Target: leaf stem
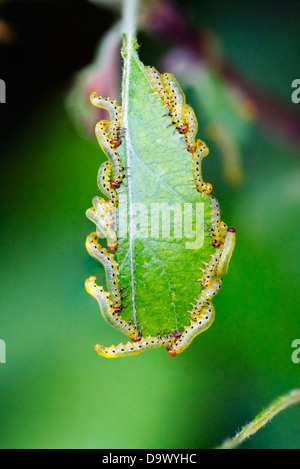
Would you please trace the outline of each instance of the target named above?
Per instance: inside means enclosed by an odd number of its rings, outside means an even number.
[[[123,0],[123,10],[122,14],[123,22],[122,29],[124,34],[126,34],[128,43],[133,43],[136,32],[137,26],[138,1],[139,0]]]
[[[133,54],[136,52],[136,35],[138,4],[138,0],[123,0],[123,20],[122,29],[124,40],[124,44],[122,53],[124,61],[123,70],[122,101],[122,124],[125,129],[127,129],[124,140],[124,144],[126,155],[126,165],[131,171],[131,177],[133,174],[132,164],[131,162],[132,148],[129,117],[129,102],[130,80]],[[136,315],[137,317],[135,298],[135,279],[134,256],[134,250],[135,246],[133,234],[134,232],[134,217],[133,196],[132,177],[128,178],[128,195],[129,235],[129,256],[131,279],[131,297],[133,313],[133,321],[136,322]]]
[[[234,449],[257,432],[261,428],[265,425],[271,420],[280,412],[286,408],[299,402],[300,402],[300,389],[296,389],[278,398],[268,407],[263,411],[255,417],[253,421],[243,427],[241,431],[234,437],[230,439],[225,440],[225,442],[219,447],[216,449]]]

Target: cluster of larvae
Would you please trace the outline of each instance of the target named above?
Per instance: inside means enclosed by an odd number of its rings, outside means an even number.
[[[196,336],[207,329],[213,323],[215,314],[211,300],[218,292],[222,285],[222,278],[227,272],[235,243],[235,229],[227,227],[225,223],[221,221],[219,205],[216,199],[211,195],[212,185],[204,181],[202,175],[202,159],[208,155],[209,151],[205,143],[196,137],[198,128],[197,120],[193,109],[186,103],[185,96],[175,77],[168,73],[162,75],[151,65],[146,70],[155,93],[162,102],[172,120],[171,124],[182,136],[192,160],[192,179],[198,192],[210,197],[211,215],[209,234],[212,245],[216,248],[209,262],[203,265],[201,278],[199,279],[202,289],[188,313],[190,317],[190,324],[184,328],[184,332],[176,331],[144,337],[141,329],[133,319],[126,321],[122,319],[123,302],[124,298],[119,283],[118,265],[114,254],[118,247],[118,242],[114,224],[118,201],[118,191],[124,179],[126,170],[123,166],[118,150],[126,131],[122,126],[122,115],[121,108],[115,101],[92,94],[90,98],[92,104],[109,112],[111,120],[99,121],[95,130],[98,142],[109,159],[99,169],[97,181],[100,190],[108,199],[97,197],[93,198],[93,207],[87,210],[87,217],[96,224],[96,231],[87,236],[86,247],[89,254],[103,264],[106,273],[107,291],[96,284],[95,277],[88,278],[85,284],[87,291],[98,301],[103,318],[115,328],[125,334],[131,341],[125,344],[107,347],[96,345],[95,349],[99,355],[108,358],[135,355],[152,348],[165,347],[169,355],[173,357],[187,348]],[[99,244],[99,233],[107,239],[107,249]]]

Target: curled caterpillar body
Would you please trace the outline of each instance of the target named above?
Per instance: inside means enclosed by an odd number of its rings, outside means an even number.
[[[176,79],[173,75],[169,73],[162,74],[162,82],[169,98],[170,105],[169,110],[171,114],[173,122],[180,134],[186,134],[189,130],[189,126],[185,119],[185,115],[186,101],[185,96],[179,84]]]
[[[110,294],[104,291],[102,287],[98,286],[95,282],[95,277],[93,276],[86,280],[85,285],[87,292],[93,296],[98,302],[103,317],[108,323],[131,339],[135,339],[138,334],[136,326],[130,322],[124,321],[116,311],[113,303],[111,299]]]
[[[223,222],[221,220],[221,216],[219,202],[212,196],[210,196],[211,212],[211,234],[213,239],[211,244],[216,247],[219,247],[224,243],[226,234],[227,234],[227,225]]]
[[[190,344],[194,339],[197,336],[208,329],[213,323],[215,318],[215,311],[212,303],[208,302],[208,303],[202,310],[197,317],[196,321],[191,323],[190,326],[185,327],[184,331],[181,336],[172,347],[175,353],[178,354],[184,351]]]
[[[120,141],[120,135],[122,127],[122,111],[121,106],[118,106],[116,102],[108,98],[103,98],[99,96],[95,92],[91,94],[90,99],[91,103],[96,107],[104,109],[108,111],[110,115],[110,124],[108,130],[108,134],[110,141],[114,141],[113,145]]]
[[[227,231],[224,242],[221,246],[217,248],[215,252],[211,257],[210,261],[206,265],[205,269],[199,269],[203,271],[203,275],[200,280],[203,287],[208,287],[213,285],[213,281],[217,279],[222,279],[226,275],[233,252],[235,245],[236,236],[234,228],[228,228]]]
[[[221,258],[222,253],[222,249],[218,248],[214,254],[211,257],[209,262],[204,269],[200,268],[203,274],[200,280],[199,278],[199,282],[200,281],[202,286],[206,288],[210,286],[216,276],[217,269]]]
[[[228,228],[227,233],[225,237],[224,243],[220,249],[222,249],[222,253],[220,261],[218,265],[217,271],[216,273],[219,278],[222,278],[227,274],[230,261],[235,247],[236,239],[236,233],[234,228]]]
[[[112,167],[112,179],[110,182],[111,187],[113,182],[114,186],[115,187],[119,187],[121,184],[124,178],[122,161],[116,149],[118,141],[116,139],[112,140],[109,137],[107,130],[110,125],[110,121],[101,121],[96,124],[95,132],[99,143],[102,149],[107,155],[111,163]]]
[[[165,347],[169,356],[173,357],[182,352],[188,347],[195,337],[209,328],[212,324],[215,317],[215,312],[213,306],[209,301],[199,314],[196,321],[192,321],[190,325],[186,327],[182,333],[174,334],[166,337],[162,336],[155,337],[149,336],[145,338],[142,338],[140,342],[134,343],[120,344],[116,346],[105,347],[98,344],[95,347],[96,352],[101,356],[107,358],[115,358],[136,355],[150,349]]]
[[[100,216],[98,211],[93,207],[86,211],[86,215],[88,219],[95,223],[98,230],[99,234],[101,234],[105,237],[107,241],[107,245],[110,252],[114,252],[117,248],[117,236],[112,224],[110,225],[108,220],[104,217]]]
[[[119,286],[119,282],[118,263],[114,260],[114,255],[110,253],[98,243],[98,236],[96,232],[90,234],[87,238],[86,243],[86,248],[89,254],[103,265],[105,269],[106,278],[108,291],[109,291],[113,305],[114,310],[121,307],[122,301]]]
[[[200,192],[206,194],[210,194],[213,188],[211,184],[204,182],[202,175],[202,162],[205,157],[208,156],[209,152],[208,148],[204,142],[200,140],[197,140],[196,145],[197,147],[196,152],[192,152],[192,166],[193,176],[195,184],[196,189]]]
[[[105,218],[107,222],[108,225],[114,226],[115,219],[116,213],[116,208],[111,202],[97,196],[92,199],[92,202],[94,207],[97,211],[100,216]]]
[[[107,358],[114,358],[128,356],[137,355],[141,353],[146,350],[163,347],[171,347],[173,344],[170,345],[170,341],[164,338],[148,336],[148,337],[142,339],[138,342],[129,342],[126,344],[120,344],[116,346],[105,347],[98,344],[95,347],[96,352],[101,356]]]
[[[118,246],[117,241],[117,236],[115,230],[115,208],[111,202],[107,201],[98,197],[94,197],[92,203],[93,201],[93,207],[87,210],[86,213],[87,218],[96,224],[99,234],[101,234],[105,237],[107,241],[107,245],[110,252],[115,252]]]
[[[97,179],[98,186],[102,193],[107,196],[111,203],[116,206],[118,202],[118,198],[116,190],[112,187],[111,186],[110,181],[111,183],[111,177],[112,167],[110,161],[106,161],[100,166],[98,174]]]
[[[222,279],[220,278],[214,278],[211,282],[206,288],[202,290],[190,314],[190,318],[197,320],[202,311],[208,304],[213,297],[217,295],[222,286]]]
[[[170,109],[171,105],[171,103],[168,95],[162,80],[161,74],[152,66],[146,66],[146,71],[151,83],[157,94],[165,106],[169,109]]]
[[[187,146],[187,150],[191,153],[195,153],[197,150],[197,145],[195,141],[198,130],[198,124],[197,119],[195,115],[195,113],[191,106],[187,105],[185,107],[184,114],[184,118],[188,126],[188,131],[185,135],[185,141]]]
[[[223,221],[221,221],[219,227],[219,232],[216,233],[217,236],[213,238],[213,240],[211,244],[215,247],[219,247],[224,243],[228,227],[227,226]]]

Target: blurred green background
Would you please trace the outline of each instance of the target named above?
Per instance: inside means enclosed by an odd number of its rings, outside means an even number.
[[[216,322],[210,330],[196,339],[183,354],[171,359],[164,350],[154,350],[135,357],[113,360],[101,359],[94,351],[94,345],[118,343],[125,338],[104,322],[93,299],[84,290],[84,279],[96,273],[99,285],[104,282],[104,271],[85,253],[85,236],[93,229],[84,214],[97,190],[96,175],[103,156],[95,141],[84,139],[76,133],[65,110],[65,95],[74,72],[90,62],[99,38],[115,20],[113,14],[84,2],[59,2],[23,2],[8,2],[2,13],[18,31],[14,43],[0,47],[3,69],[0,74],[7,84],[7,105],[1,105],[1,224],[0,247],[1,262],[0,337],[7,345],[7,364],[0,364],[0,448],[212,448],[233,434],[277,396],[300,386],[300,365],[291,363],[292,341],[300,337],[300,270],[299,227],[300,183],[299,148],[270,129],[265,131],[258,125],[254,126],[242,151],[245,180],[241,187],[229,188],[222,178],[218,149],[208,141],[211,151],[204,168],[206,179],[214,184],[215,194],[220,201],[224,220],[237,228],[237,245],[223,289],[216,299]],[[300,12],[295,2],[216,2],[189,0],[186,4],[194,24],[212,28],[221,40],[227,56],[253,83],[271,92],[299,117],[299,107],[291,102],[291,82],[300,76],[299,63],[300,42],[299,29]],[[287,410],[245,444],[244,448],[300,448],[300,405]],[[147,63],[158,64],[160,51],[151,46],[151,38],[143,37],[140,57]]]

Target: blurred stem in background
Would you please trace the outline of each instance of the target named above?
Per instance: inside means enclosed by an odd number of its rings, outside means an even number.
[[[253,421],[243,427],[241,431],[237,433],[235,437],[227,440],[219,447],[216,449],[234,449],[236,448],[253,435],[260,429],[273,419],[278,413],[290,406],[300,402],[300,389],[291,391],[285,395],[278,398],[267,408],[255,417]]]

